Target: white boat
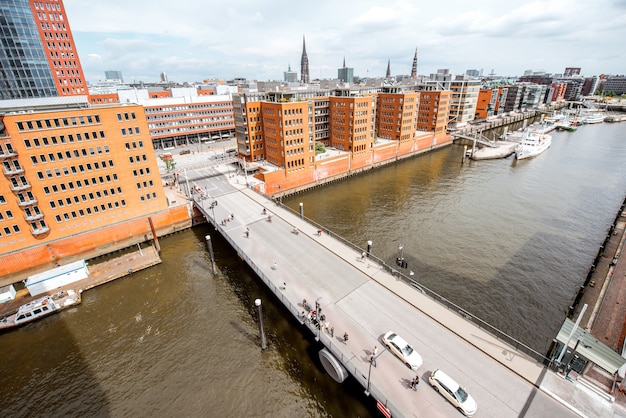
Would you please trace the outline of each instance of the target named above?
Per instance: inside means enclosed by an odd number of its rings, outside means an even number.
[[[581,115],[582,117],[582,123],[589,124],[601,123],[603,122],[606,115],[606,114],[598,112],[594,112],[596,113],[589,113]]]
[[[550,147],[552,138],[549,134],[537,132],[528,132],[516,149],[515,154],[518,160],[530,158],[540,154]]]
[[[34,300],[20,306],[16,312],[0,319],[0,329],[15,327],[33,321],[80,302],[80,299],[72,289],[65,292],[60,292],[52,296],[45,296]]]

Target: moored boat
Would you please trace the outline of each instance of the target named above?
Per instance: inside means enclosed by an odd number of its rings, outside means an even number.
[[[606,114],[599,112],[592,112],[594,113],[589,113],[582,115],[581,114],[581,119],[582,123],[589,124],[601,123],[603,122],[606,115]]]
[[[540,154],[550,147],[552,138],[549,134],[537,132],[528,132],[515,151],[515,155],[518,160],[530,158]]]
[[[15,327],[28,323],[80,302],[80,299],[73,290],[68,290],[67,292],[63,291],[51,296],[47,295],[43,297],[33,300],[20,306],[15,313],[6,316],[0,319],[0,329]]]

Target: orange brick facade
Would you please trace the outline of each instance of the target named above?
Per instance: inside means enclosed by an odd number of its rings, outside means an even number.
[[[144,236],[147,230],[123,225],[127,222],[141,219],[140,224],[145,225],[147,216],[159,217],[161,213],[169,210],[163,189],[154,151],[149,135],[143,107],[137,105],[121,106],[111,106],[43,111],[29,113],[10,112],[0,117],[4,129],[0,133],[0,160],[3,166],[3,176],[0,180],[0,263],[4,270],[19,270],[44,260],[51,261],[110,242],[139,233]],[[14,257],[17,252],[36,255],[20,259],[29,263],[25,265],[1,261],[8,257]],[[99,231],[87,241],[75,238]]]
[[[59,96],[88,95],[87,85],[72,34],[62,0],[30,0],[30,5],[46,55],[57,89]]]

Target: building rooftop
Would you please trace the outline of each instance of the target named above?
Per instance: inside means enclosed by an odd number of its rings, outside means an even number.
[[[41,111],[64,108],[84,108],[89,107],[88,96],[59,96],[57,97],[48,97],[21,99],[3,100],[0,101],[0,113],[4,114],[31,111]]]

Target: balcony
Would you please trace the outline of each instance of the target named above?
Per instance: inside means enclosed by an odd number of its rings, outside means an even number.
[[[44,234],[50,231],[50,228],[46,226],[47,227],[44,227],[35,229],[30,233],[34,236],[36,236]]]
[[[29,216],[25,217],[25,220],[29,222],[41,219],[45,216],[41,213],[40,214],[36,214]]]
[[[20,168],[15,168],[9,169],[6,167],[5,166],[4,174],[7,176],[17,175],[23,173],[24,171],[24,169]]]
[[[26,183],[27,184],[23,184],[11,185],[11,190],[14,191],[21,191],[29,189],[32,187],[30,184]]]
[[[16,157],[19,155],[13,150],[9,150],[11,151],[6,151],[9,153],[0,153],[0,159],[10,158],[12,157]]]
[[[21,201],[17,204],[21,207],[24,207],[33,205],[37,203],[38,202],[37,199],[33,198],[33,199],[22,201]]]

